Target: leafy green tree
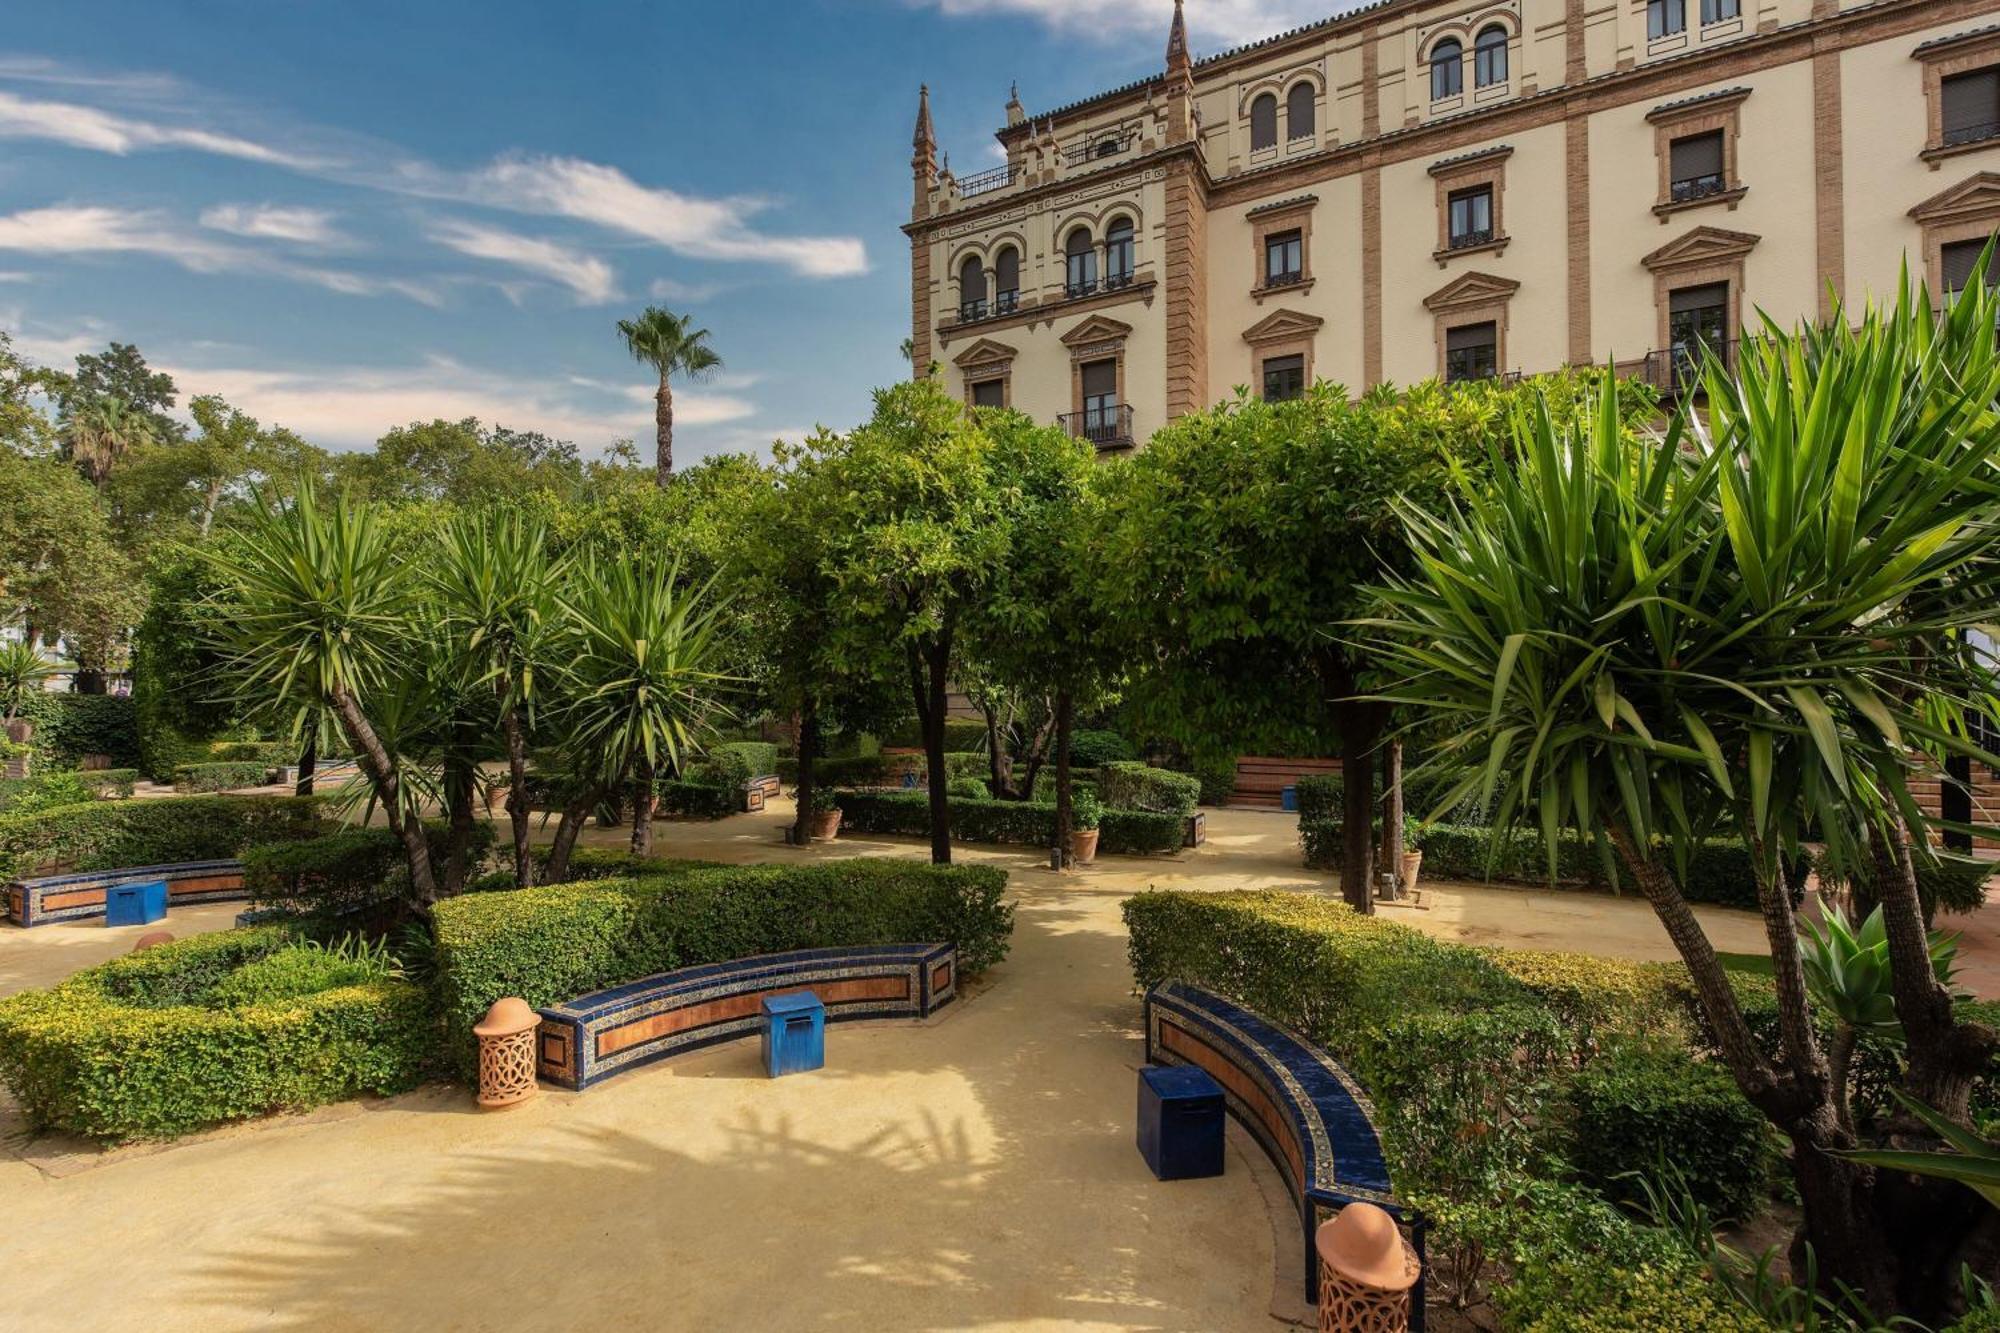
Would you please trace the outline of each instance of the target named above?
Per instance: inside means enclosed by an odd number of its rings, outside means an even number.
[[[225,686],[225,662],[214,646],[215,632],[208,621],[217,587],[201,560],[177,552],[155,563],[147,579],[146,608],[133,632],[133,703],[137,717],[142,768],[156,782],[171,781],[177,764],[194,762],[201,743],[230,731],[244,719],[241,705]]]
[[[709,331],[690,327],[693,317],[650,306],[637,319],[618,321],[618,331],[634,359],[652,368],[659,378],[656,396],[656,484],[665,489],[673,474],[672,438],[674,421],[671,379],[675,377],[700,382],[722,366],[722,359],[709,343]]]
[[[947,694],[957,636],[1005,549],[1006,537],[991,461],[992,441],[959,403],[928,378],[876,390],[872,417],[844,439],[822,438],[830,501],[826,564],[848,609],[828,643],[843,669],[864,670],[886,648],[899,654],[927,754],[933,862],[947,865],[951,858],[944,750]]]
[[[467,418],[455,422],[441,419],[394,428],[383,435],[372,452],[340,456],[333,464],[342,481],[370,499],[397,504],[440,504],[518,503],[543,492],[571,502],[583,498],[586,471],[573,445],[536,433],[484,427],[477,419]]]
[[[152,369],[135,345],[111,342],[103,353],[77,355],[76,369],[64,387],[66,400],[85,403],[102,398],[117,398],[132,411],[150,419],[154,436],[167,440],[178,435],[179,427],[168,415],[176,403],[177,389],[171,375]]]
[[[152,418],[117,397],[108,395],[74,400],[68,405],[62,424],[61,453],[100,492],[114,468],[126,455],[154,442],[158,438]]]
[[[51,452],[55,444],[53,424],[37,399],[49,397],[64,378],[59,373],[47,371],[32,364],[13,347],[11,335],[0,329],[0,451],[37,456]]]

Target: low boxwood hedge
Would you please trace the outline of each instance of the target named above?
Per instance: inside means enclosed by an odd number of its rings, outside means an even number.
[[[273,765],[248,759],[178,765],[174,771],[174,786],[177,791],[188,794],[225,791],[266,785]]]
[[[465,896],[438,904],[435,921],[436,963],[452,1058],[464,1069],[474,1050],[469,1028],[498,997],[517,994],[538,1007],[671,969],[801,948],[936,941],[954,944],[963,972],[975,975],[1006,957],[1014,909],[1002,902],[1006,872],[986,866],[930,866],[902,860],[862,859],[805,865],[637,864],[647,872],[634,877]]]
[[[1341,821],[1344,809],[1344,783],[1339,773],[1302,776],[1295,784],[1295,800],[1302,834],[1308,824],[1320,821]]]
[[[124,799],[132,796],[140,774],[136,768],[119,768],[81,771],[76,775],[82,786],[98,799]]]
[[[1054,802],[953,798],[949,803],[952,838],[962,841],[984,843],[1018,843],[1046,847],[1054,843],[1056,810]],[[842,790],[835,799],[843,813],[843,831],[921,837],[930,835],[928,794],[922,791],[860,792]],[[1185,820],[1182,816],[1144,811],[1106,809],[1099,826],[1099,852],[1114,855],[1169,855],[1185,844]]]
[[[1053,768],[1045,766],[1037,772],[1032,789],[1031,795],[1033,802],[1052,803],[1056,800],[1056,776]],[[1087,787],[1095,791],[1096,770],[1077,767],[1071,770],[1072,791]]]
[[[359,984],[341,984],[351,972],[314,958],[281,928],[262,927],[194,937],[90,968],[49,989],[0,999],[0,1079],[13,1091],[33,1126],[106,1139],[168,1136],[276,1110],[304,1108],[365,1093],[386,1094],[411,1088],[422,1078],[436,1049],[434,1010],[424,990],[380,973]],[[261,964],[260,975],[233,986],[240,969]],[[259,993],[279,998],[235,1003]]]
[[[66,870],[94,870],[235,857],[252,845],[313,837],[324,831],[323,807],[317,798],[206,795],[126,801],[92,801],[20,816],[0,815],[0,875],[20,877]]]
[[[945,749],[947,753],[958,753],[983,751],[988,740],[984,721],[947,719],[945,726]],[[921,750],[925,743],[918,724],[912,722],[882,737],[882,746]]]
[[[1101,765],[1098,770],[1097,782],[1100,797],[1108,808],[1170,814],[1184,818],[1193,814],[1199,802],[1201,791],[1200,781],[1191,775],[1152,767],[1140,762],[1122,761]]]
[[[772,743],[744,741],[720,743],[711,747],[702,763],[696,766],[696,780],[737,788],[754,778],[777,772],[778,746]]]
[[[1132,760],[1138,757],[1136,747],[1118,732],[1099,729],[1080,729],[1071,734],[1071,764],[1076,767],[1095,768],[1106,763]]]
[[[241,762],[261,764],[271,768],[296,762],[300,756],[301,746],[288,741],[262,740],[222,740],[209,743],[207,763]]]
[[[704,781],[661,779],[654,783],[661,813],[688,818],[719,819],[743,810],[744,799],[741,784],[725,785]]]

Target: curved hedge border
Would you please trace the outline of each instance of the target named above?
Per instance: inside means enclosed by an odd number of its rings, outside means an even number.
[[[186,1002],[211,990],[235,969],[275,953],[293,939],[281,929],[264,927],[194,937],[85,970],[52,988],[0,999],[0,1076],[15,1093],[33,1125],[107,1139],[168,1136],[280,1109],[304,1108],[367,1093],[385,1094],[412,1088],[422,1077],[436,1049],[435,1011],[423,990],[404,981],[378,981],[225,1009]]]
[[[0,816],[0,877],[31,876],[53,866],[69,870],[96,870],[237,857],[248,846],[317,836],[323,830],[322,805],[316,798],[208,795],[121,801],[96,801],[18,816]]]
[[[676,968],[804,948],[933,941],[955,945],[963,972],[974,975],[1006,957],[1014,910],[1001,902],[1007,874],[994,867],[925,865],[903,860],[862,859],[809,865],[719,865],[628,862],[636,877],[465,896],[438,904],[435,920],[437,972],[451,1058],[465,1072],[475,1053],[470,1028],[498,997],[517,994],[538,1007]]]
[[[1052,802],[954,798],[949,803],[951,835],[961,841],[1018,843],[1046,847],[1054,843],[1056,807]],[[835,797],[843,816],[843,829],[863,833],[928,837],[930,827],[928,796],[923,792],[841,792]],[[1100,822],[1099,852],[1116,855],[1159,855],[1176,853],[1185,843],[1185,819],[1182,815],[1123,809],[1106,809]]]

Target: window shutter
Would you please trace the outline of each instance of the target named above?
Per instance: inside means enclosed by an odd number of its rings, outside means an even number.
[[[1951,292],[1963,290],[1969,283],[1973,268],[1987,243],[1983,238],[1945,244],[1941,251],[1942,283],[1944,290]],[[1990,286],[1998,275],[1989,274],[1988,281]]]
[[[1720,130],[1674,140],[1671,145],[1671,176],[1674,182],[1721,175],[1723,171],[1723,135]]]
[[[1116,395],[1117,373],[1116,362],[1110,359],[1085,363],[1081,369],[1082,387],[1085,398],[1110,397]]]
[[[1254,151],[1276,146],[1277,140],[1277,117],[1278,109],[1276,95],[1267,93],[1259,96],[1253,101],[1251,109],[1251,146]]]
[[[995,261],[996,288],[1003,292],[1019,290],[1019,254],[1011,246],[1002,250]]]
[[[1942,103],[1942,129],[1945,142],[1950,143],[1977,137],[2000,121],[2000,66],[1948,77],[1941,81]]]
[[[1676,314],[1715,309],[1726,309],[1728,300],[1728,285],[1723,282],[1673,290],[1669,295],[1670,313]]]
[[[1004,383],[999,380],[989,380],[976,383],[973,387],[974,406],[998,408],[1004,406]]]
[[[1497,344],[1497,325],[1491,321],[1449,328],[1446,334],[1446,347],[1448,352],[1468,351],[1483,348],[1494,348]]]

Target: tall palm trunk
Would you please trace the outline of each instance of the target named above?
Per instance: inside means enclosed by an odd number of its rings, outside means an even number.
[[[523,720],[519,708],[506,708],[502,717],[509,772],[509,782],[506,805],[509,814],[514,854],[516,888],[530,887],[534,881],[533,860],[530,845],[530,826],[531,814],[526,787],[527,763]],[[496,691],[505,692],[496,681]]]
[[[673,472],[672,442],[673,430],[673,398],[668,375],[663,371],[660,377],[660,384],[656,397],[656,484],[663,489],[669,485]]]
[[[650,765],[639,764],[632,785],[633,825],[630,840],[630,850],[636,856],[651,856],[653,849],[653,819],[659,803],[654,771]]]
[[[400,781],[386,749],[355,698],[345,687],[337,684],[330,690],[330,700],[355,751],[357,762],[371,778],[383,804],[388,824],[404,845],[415,904],[420,914],[428,918],[438,896],[427,842],[420,820],[405,817],[401,802]]]
[[[297,768],[294,795],[298,797],[308,797],[314,794],[316,782],[315,775],[317,766],[319,725],[316,715],[306,733]]]

